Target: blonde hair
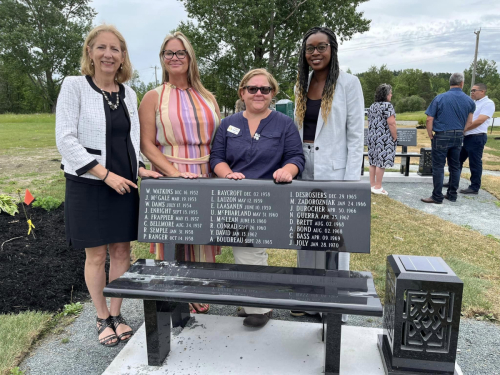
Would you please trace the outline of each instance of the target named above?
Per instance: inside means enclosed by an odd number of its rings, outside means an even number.
[[[86,75],[95,76],[95,68],[92,63],[87,46],[91,49],[93,48],[95,41],[98,35],[103,32],[109,32],[114,34],[118,38],[124,59],[121,68],[116,72],[115,79],[119,84],[127,81],[132,77],[133,69],[127,51],[128,51],[125,39],[121,33],[112,25],[103,24],[96,27],[89,32],[83,46],[81,62],[81,74]]]
[[[198,67],[195,54],[194,49],[189,41],[185,35],[181,31],[177,31],[172,34],[167,35],[162,43],[159,55],[162,68],[163,72],[162,77],[163,82],[169,82],[169,74],[166,69],[163,56],[163,52],[167,43],[172,39],[176,39],[180,40],[183,44],[186,51],[190,59],[187,75],[188,75],[188,85],[193,88],[197,91],[206,99],[212,100],[214,97],[211,92],[204,87],[201,81]]]
[[[278,83],[274,77],[265,69],[262,68],[258,69],[253,69],[246,73],[239,84],[238,93],[239,98],[242,99],[241,93],[244,89],[250,79],[256,76],[262,75],[266,77],[273,91],[273,97],[279,93],[279,87]]]

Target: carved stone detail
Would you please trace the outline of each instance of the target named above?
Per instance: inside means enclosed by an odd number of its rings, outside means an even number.
[[[415,351],[433,353],[449,353],[452,331],[452,324],[454,293],[446,292],[433,292],[409,290],[405,290],[404,299],[403,325],[401,350]]]

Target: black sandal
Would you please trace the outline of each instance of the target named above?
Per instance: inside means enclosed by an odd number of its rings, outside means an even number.
[[[110,316],[111,321],[114,329],[116,333],[117,327],[121,324],[128,325],[120,313],[118,316]],[[123,342],[128,342],[133,335],[135,333],[131,330],[118,335],[119,340]],[[124,339],[122,337],[124,336],[128,336],[128,337]]]
[[[107,328],[111,328],[114,332],[114,329],[111,317],[105,318],[107,319],[103,319],[96,317],[98,336]],[[98,339],[101,345],[103,345],[107,347],[111,347],[115,346],[119,344],[120,340],[115,333],[112,334]],[[111,341],[116,340],[115,343]]]

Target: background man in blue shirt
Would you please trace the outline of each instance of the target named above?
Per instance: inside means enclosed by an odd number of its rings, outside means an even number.
[[[432,143],[432,156],[433,182],[434,188],[431,197],[420,199],[425,203],[432,203],[441,204],[444,198],[454,202],[457,198],[457,190],[459,185],[460,175],[460,162],[459,158],[464,136],[464,128],[472,123],[472,117],[475,110],[475,104],[472,99],[462,91],[464,83],[464,75],[461,73],[453,73],[450,78],[450,91],[436,96],[429,106],[426,112],[427,118],[426,126],[429,137]],[[447,194],[443,196],[442,192],[444,175],[444,167],[447,160],[450,176]]]

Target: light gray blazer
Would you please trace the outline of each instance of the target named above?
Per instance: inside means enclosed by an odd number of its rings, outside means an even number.
[[[320,109],[316,130],[314,146],[314,179],[319,180],[360,180],[361,174],[361,169],[364,147],[364,99],[361,85],[359,79],[353,75],[340,71],[336,86],[332,106],[325,125]],[[303,141],[303,127],[298,130]],[[312,77],[312,72],[309,76],[309,84]]]
[[[109,143],[106,139],[106,134],[110,132],[110,122],[106,118],[106,112],[110,110],[105,108],[102,94],[95,91],[90,85],[85,76],[71,76],[65,78],[59,94],[56,110],[56,143],[59,151],[62,156],[62,167],[65,173],[90,179],[100,180],[86,171],[96,165],[96,161],[105,167],[109,150]],[[130,87],[123,85],[125,89],[125,105],[128,111],[131,125],[130,138],[134,150],[136,165],[132,167],[136,174],[136,179],[139,166],[142,161],[140,154],[140,128],[137,107],[137,95]]]

